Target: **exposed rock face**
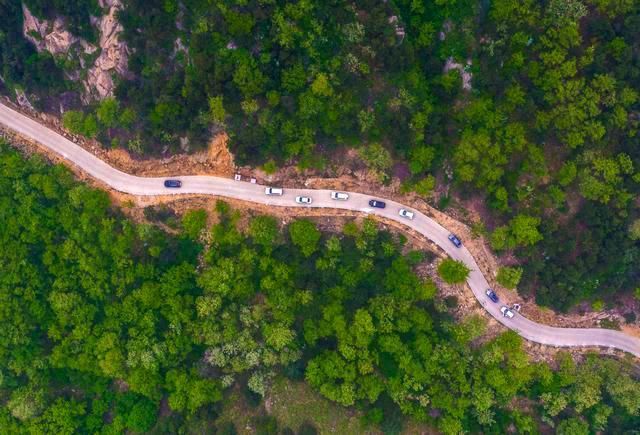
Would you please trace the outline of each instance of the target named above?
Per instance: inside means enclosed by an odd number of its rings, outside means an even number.
[[[126,44],[119,40],[119,35],[123,29],[121,25],[116,18],[117,12],[123,8],[122,4],[120,0],[100,0],[100,7],[109,7],[108,13],[97,20],[96,24],[100,33],[100,39],[99,44],[102,51],[92,67],[88,70],[87,78],[84,83],[86,91],[86,96],[87,102],[93,98],[101,99],[113,95],[114,85],[112,73],[125,77],[129,75],[127,67],[128,63],[129,50]]]
[[[128,63],[129,50],[124,42],[119,40],[119,34],[124,30],[116,18],[117,12],[123,8],[121,0],[99,0],[101,8],[108,8],[108,14],[97,18],[92,17],[92,24],[97,27],[100,35],[99,42],[100,54],[87,71],[86,78],[83,83],[85,91],[82,97],[84,104],[96,99],[100,100],[112,95],[114,88],[113,73],[127,78],[130,74],[127,69]],[[53,55],[66,56],[70,58],[77,57],[82,69],[86,68],[84,55],[95,53],[99,49],[86,41],[71,34],[65,27],[65,21],[61,18],[56,18],[53,22],[46,20],[41,20],[34,16],[23,3],[23,13],[24,17],[23,34],[39,51],[47,51]],[[80,76],[80,71],[64,71],[70,80],[77,80]]]
[[[68,54],[72,45],[76,43],[79,39],[71,34],[69,31],[64,28],[64,20],[60,18],[55,19],[52,23],[46,20],[40,20],[33,15],[27,7],[23,4],[23,13],[24,17],[23,26],[23,32],[26,39],[33,43],[38,51],[46,50],[53,55]]]
[[[456,62],[453,57],[447,58],[444,68],[445,73],[453,69],[457,69],[460,73],[462,80],[462,86],[463,90],[468,91],[472,90],[471,80],[472,82],[472,73],[468,70],[471,65],[471,60],[467,59],[466,66]]]

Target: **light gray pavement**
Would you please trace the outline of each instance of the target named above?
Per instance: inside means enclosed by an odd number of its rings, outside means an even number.
[[[119,191],[135,195],[158,195],[194,193],[221,196],[276,206],[330,208],[344,209],[381,216],[407,225],[433,241],[454,259],[462,261],[471,269],[468,284],[479,302],[494,318],[526,339],[546,345],[568,347],[596,346],[619,349],[640,357],[640,339],[617,331],[602,329],[559,328],[538,324],[517,313],[513,319],[502,317],[499,304],[492,303],[484,293],[489,285],[472,256],[465,247],[457,248],[447,239],[449,231],[430,218],[415,210],[415,218],[411,221],[399,216],[398,211],[403,205],[383,198],[387,205],[385,209],[369,208],[368,201],[372,196],[351,192],[348,201],[331,200],[329,190],[285,189],[283,196],[267,196],[264,192],[265,186],[213,176],[173,176],[183,182],[181,189],[166,189],[162,182],[167,178],[139,177],[119,171],[59,134],[0,103],[0,122],[23,136],[33,140],[55,152],[93,177]],[[312,205],[298,205],[294,200],[298,194],[314,198]]]

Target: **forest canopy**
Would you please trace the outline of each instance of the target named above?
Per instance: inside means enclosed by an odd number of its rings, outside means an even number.
[[[640,215],[638,206],[640,155],[638,145],[640,70],[640,6],[636,2],[588,0],[511,1],[471,2],[459,0],[435,1],[219,1],[130,0],[116,16],[123,27],[120,37],[129,46],[129,76],[118,78],[114,96],[82,106],[65,107],[64,124],[71,132],[97,138],[106,145],[128,148],[132,153],[173,153],[204,146],[212,135],[223,130],[230,135],[229,146],[239,164],[263,165],[270,171],[288,163],[331,173],[347,149],[356,148],[363,163],[383,183],[400,173],[403,189],[412,190],[439,206],[472,204],[478,198],[487,209],[482,220],[493,248],[501,255],[515,254],[524,269],[518,291],[536,297],[537,303],[565,311],[579,303],[619,297],[640,287],[638,267]],[[22,8],[20,0],[9,0],[0,5],[1,88],[9,92],[26,90],[37,106],[45,101],[57,110],[83,89],[68,68],[79,61],[38,51],[22,36]],[[68,2],[28,0],[25,4],[40,18],[64,17],[70,30],[90,41],[97,37],[88,17],[102,13],[94,0]]]
[[[451,434],[463,431],[504,433],[513,425],[522,433],[536,433],[538,427],[579,428],[620,433],[640,425],[640,385],[629,363],[589,355],[578,365],[566,354],[558,354],[557,369],[528,359],[521,338],[511,331],[486,338],[484,321],[475,315],[457,322],[437,297],[435,283],[416,274],[416,266],[434,260],[428,253],[407,250],[405,237],[380,230],[373,220],[346,223],[342,233],[321,233],[311,220],[296,220],[283,229],[272,216],[255,216],[240,228],[241,214],[222,201],[213,210],[195,209],[179,217],[161,208],[149,207],[146,222],[134,223],[111,204],[106,193],[76,182],[64,166],[50,166],[37,156],[26,159],[2,143],[0,147],[0,238],[3,248],[0,252],[0,426],[9,433],[90,433],[214,431],[230,390],[241,389],[256,402],[264,400],[275,377],[306,381],[317,393],[342,406],[359,408],[365,415],[361,424],[398,430],[409,417]],[[206,228],[209,212],[217,223]],[[527,400],[535,406],[512,406]],[[169,233],[153,222],[163,222]]]

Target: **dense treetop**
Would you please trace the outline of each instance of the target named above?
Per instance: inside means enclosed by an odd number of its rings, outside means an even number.
[[[395,161],[409,164],[404,187],[428,197],[438,186],[455,198],[483,197],[491,210],[487,224],[492,245],[499,253],[514,251],[524,262],[520,291],[536,295],[538,302],[564,311],[582,300],[599,299],[638,288],[639,226],[637,201],[640,161],[638,142],[640,66],[637,50],[640,32],[640,5],[632,1],[575,0],[470,2],[458,0],[416,1],[268,1],[130,0],[119,14],[124,39],[132,50],[129,63],[132,77],[119,79],[115,97],[64,113],[64,124],[72,131],[101,139],[106,145],[127,147],[135,153],[179,150],[180,138],[189,138],[192,148],[204,144],[211,134],[224,129],[231,135],[230,146],[238,162],[323,168],[339,148],[357,147],[364,162],[386,182]],[[40,104],[62,94],[66,103],[81,84],[64,80],[64,72],[79,62],[37,53],[22,36],[21,1],[10,0],[0,5],[0,56],[5,90],[23,88],[42,97]],[[71,31],[88,39],[96,38],[87,18],[100,12],[95,0],[67,2],[25,2],[38,17],[66,16]],[[443,71],[455,61],[471,76],[470,89],[462,90],[461,67]],[[450,196],[442,196],[439,205],[451,204]]]
[[[304,380],[322,395],[339,404],[358,407],[366,413],[362,424],[401,428],[401,414],[430,424],[449,434],[463,430],[504,433],[512,423],[522,433],[535,433],[539,424],[621,432],[640,425],[640,385],[626,363],[590,356],[578,366],[566,355],[559,357],[559,370],[528,360],[519,337],[510,331],[488,340],[484,335],[484,321],[474,315],[457,324],[437,297],[434,283],[415,274],[414,265],[433,260],[429,253],[406,251],[404,237],[380,231],[373,220],[346,224],[341,234],[323,234],[308,220],[295,221],[283,230],[272,216],[255,216],[242,232],[237,225],[239,214],[222,201],[216,206],[217,224],[207,229],[207,210],[190,210],[179,220],[163,208],[150,208],[144,215],[174,228],[172,236],[150,223],[133,223],[111,206],[105,193],[75,182],[67,168],[47,165],[36,156],[26,160],[3,144],[0,148],[0,238],[3,248],[0,252],[0,424],[7,433],[116,433],[154,430],[158,433],[201,430],[212,431],[230,388],[240,388],[259,402],[267,393],[275,375]],[[526,397],[536,406],[513,406]]]

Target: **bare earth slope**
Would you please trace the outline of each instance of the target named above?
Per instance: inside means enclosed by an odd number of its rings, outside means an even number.
[[[345,209],[380,216],[409,226],[434,242],[454,259],[462,261],[472,270],[467,283],[483,307],[496,319],[528,340],[547,345],[569,347],[599,346],[619,349],[640,357],[640,339],[617,331],[602,329],[559,328],[538,324],[518,314],[512,319],[504,318],[500,312],[500,306],[491,302],[483,292],[490,286],[466,247],[456,248],[448,240],[449,231],[425,215],[416,211],[414,221],[409,221],[399,216],[398,211],[403,205],[388,199],[386,209],[373,209],[368,206],[369,195],[350,193],[349,201],[335,201],[331,199],[329,190],[285,189],[283,196],[265,196],[264,186],[212,176],[174,176],[182,181],[182,189],[166,189],[163,184],[165,178],[153,177],[137,177],[115,169],[82,148],[46,127],[7,107],[0,104],[0,122],[20,134],[39,143],[58,154],[90,175],[119,191],[135,195],[162,195],[196,193],[227,197],[274,206],[332,208]],[[294,200],[297,195],[312,196],[314,202],[310,205],[297,205]]]

